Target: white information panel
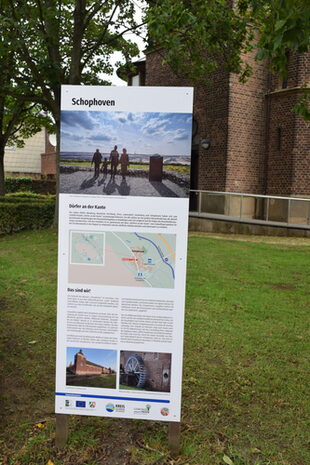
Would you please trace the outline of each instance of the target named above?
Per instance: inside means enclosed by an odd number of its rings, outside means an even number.
[[[174,421],[180,421],[187,241],[193,88],[140,87],[62,86],[59,221],[57,347],[56,390],[56,413]]]

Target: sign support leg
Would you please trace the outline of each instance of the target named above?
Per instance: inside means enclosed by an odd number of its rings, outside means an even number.
[[[56,414],[56,438],[55,442],[56,446],[57,449],[61,449],[64,448],[68,438],[68,415],[64,414]]]
[[[173,458],[178,456],[180,452],[180,448],[181,428],[181,423],[179,422],[169,422],[168,431],[168,443],[170,451],[170,453]]]

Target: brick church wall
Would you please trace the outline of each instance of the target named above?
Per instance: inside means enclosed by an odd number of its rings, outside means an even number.
[[[275,94],[270,97],[270,111],[269,116],[270,118],[268,142],[268,153],[267,186],[267,195],[281,195],[283,196],[291,194],[293,159],[292,155],[294,146],[295,130],[294,124],[295,116],[290,110],[297,100],[294,94],[287,95]]]
[[[265,62],[255,62],[255,52],[247,55],[246,59],[253,69],[253,73],[246,83],[241,83],[238,76],[231,73],[229,83],[229,106],[228,129],[227,160],[226,187],[226,191],[262,194],[264,189],[265,155],[266,148],[265,143],[266,125],[265,121],[266,115],[266,108],[265,95],[267,90],[268,78],[268,74]]]
[[[292,113],[291,109],[296,104],[301,92],[285,92],[281,93],[270,95],[270,126],[268,146],[268,183],[267,195],[310,195],[310,136],[308,123],[303,120],[301,116]]]
[[[309,123],[305,122],[299,115],[295,115],[295,124],[296,130],[295,143],[292,156],[293,156],[293,174],[291,191],[292,195],[299,196],[310,196],[310,132]]]
[[[272,195],[279,195],[310,196],[310,138],[309,123],[305,122],[301,116],[295,114],[291,111],[301,95],[302,91],[295,88],[306,84],[310,79],[310,53],[296,54],[289,57],[287,81],[278,80],[272,75],[270,79],[270,88],[271,92],[268,97],[270,101],[270,111],[268,121],[269,125],[268,150],[268,165],[267,194]]]
[[[198,185],[200,189],[219,191],[224,191],[226,187],[227,147],[228,126],[229,76],[227,72],[222,69],[219,69],[210,76],[210,82],[206,87],[201,87],[197,90],[196,99],[199,103],[199,116],[198,121],[201,139],[207,137],[211,143],[210,149],[206,150],[199,146],[199,162]],[[194,116],[196,115],[196,101],[194,106]]]

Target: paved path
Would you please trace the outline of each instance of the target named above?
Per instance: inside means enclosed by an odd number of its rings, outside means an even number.
[[[124,180],[120,174],[113,177],[109,174],[105,177],[102,173],[97,178],[93,176],[93,172],[77,171],[72,173],[62,173],[60,176],[60,193],[91,194],[143,196],[174,197],[187,197],[187,190],[174,183],[170,180],[166,179],[161,182],[150,182],[147,177],[142,177],[126,176]]]

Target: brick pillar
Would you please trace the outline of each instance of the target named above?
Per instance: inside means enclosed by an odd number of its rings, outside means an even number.
[[[57,153],[54,152],[50,153],[42,153],[41,156],[41,174],[44,175],[56,175],[56,154]]]

